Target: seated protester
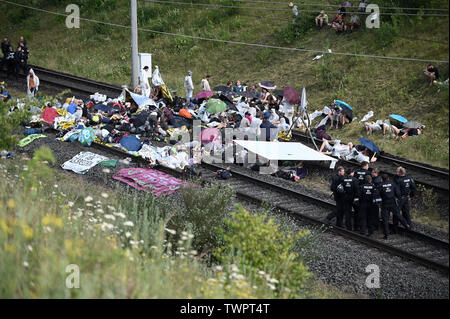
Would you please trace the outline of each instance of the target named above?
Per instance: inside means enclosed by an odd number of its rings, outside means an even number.
[[[323,9],[322,11],[321,9],[320,13],[315,19],[316,26],[320,28],[321,30],[324,25],[327,26],[328,24],[328,16]]]
[[[394,139],[397,140],[404,139],[409,136],[417,136],[421,134],[422,134],[422,130],[417,128],[408,128],[406,129],[401,131],[400,134]]]
[[[261,130],[260,139],[262,141],[271,141],[271,140],[276,138],[278,136],[277,135],[274,129],[277,129],[277,126],[276,126],[269,121],[271,114],[268,110],[264,114],[264,118],[260,126]]]
[[[264,104],[268,104],[270,101],[271,94],[270,93],[267,89],[263,88],[262,89],[262,97],[260,99],[261,103]]]
[[[232,92],[233,87],[233,83],[234,82],[231,81],[227,82],[227,83],[226,87],[229,88]]]
[[[428,64],[425,71],[424,72],[424,76],[430,81],[429,83],[429,87],[431,87],[433,83],[433,81],[437,80],[439,77],[439,73],[438,69],[431,64]]]
[[[249,91],[253,94],[253,96],[257,99],[261,97],[261,92],[257,89],[256,85],[253,85],[251,86]]]
[[[346,27],[343,17],[342,13],[337,16],[337,19],[333,20],[335,22],[332,22],[332,28],[336,31],[336,35],[337,34],[341,33],[347,30],[347,25]]]
[[[335,156],[340,158],[344,158],[351,153],[353,146],[354,145],[350,142],[347,144],[341,144],[339,140],[335,140],[333,146],[331,146],[328,140],[324,139],[323,140],[322,144],[319,150],[319,152],[323,153],[323,154]],[[326,151],[323,151],[325,147]]]
[[[280,118],[278,114],[276,113],[275,109],[272,108],[270,111],[270,115],[269,120],[272,124],[279,124],[280,122]]]
[[[332,109],[331,109],[328,116],[331,121],[330,129],[332,129],[334,120],[336,123],[335,128],[338,129],[339,120],[341,119],[341,115],[342,115],[341,109],[337,106],[336,106]]]
[[[247,128],[251,126],[252,118],[249,112],[246,112],[244,117],[240,122],[239,128]]]
[[[373,134],[373,130],[378,131],[382,129],[381,125],[383,124],[381,120],[377,120],[376,122],[370,121],[371,122],[366,122],[364,123],[365,129],[367,133],[367,135],[369,135]]]
[[[289,130],[290,126],[286,123],[286,119],[284,118],[280,118],[280,120],[278,126],[278,132],[285,132]]]
[[[367,11],[366,10],[367,2],[367,0],[360,0],[359,6],[358,7],[358,11],[363,12]]]
[[[243,86],[242,86],[240,81],[239,80],[235,83],[237,84],[232,88],[233,92],[238,93],[244,92],[242,91],[244,90]]]
[[[216,177],[220,179],[228,179],[232,176],[231,172],[231,168],[227,166],[225,170],[218,170],[216,173]]]
[[[351,33],[353,30],[358,28],[362,25],[361,24],[360,18],[356,14],[352,12],[351,15],[349,22],[347,24],[347,29],[350,28],[349,32]]]
[[[327,140],[331,140],[331,137],[327,134],[326,133],[326,125],[320,125],[316,130],[316,136],[317,138],[322,140],[325,139]]]

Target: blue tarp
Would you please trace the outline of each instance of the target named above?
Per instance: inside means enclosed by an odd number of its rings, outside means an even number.
[[[124,137],[120,140],[120,144],[129,151],[137,151],[141,148],[142,144],[135,136],[131,135],[130,136],[126,136]]]

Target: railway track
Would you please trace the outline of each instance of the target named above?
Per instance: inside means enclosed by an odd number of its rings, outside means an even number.
[[[317,198],[306,193],[273,184],[263,179],[252,176],[244,169],[236,165],[232,165],[233,178],[226,180],[215,180],[216,170],[225,168],[225,165],[217,164],[202,163],[198,170],[201,174],[202,183],[220,183],[233,188],[237,198],[260,206],[267,202],[280,213],[289,215],[307,224],[318,227],[325,227],[330,231],[336,234],[376,249],[405,259],[429,268],[439,271],[448,275],[449,271],[449,242],[411,230],[407,230],[399,227],[399,235],[393,235],[387,240],[382,239],[383,235],[379,232],[375,232],[371,237],[363,236],[356,232],[349,231],[344,228],[334,226],[324,220],[324,216],[336,207],[334,203]],[[93,148],[123,157],[129,157],[146,165],[150,163],[143,158],[131,156],[126,152],[100,144],[94,143]],[[160,166],[157,169],[173,176],[185,179],[190,179],[182,171]]]
[[[426,186],[431,187],[441,192],[449,193],[449,171],[441,168],[433,167],[429,165],[406,160],[390,154],[384,154],[379,156],[375,165],[384,173],[394,176],[396,173],[396,168],[402,166],[407,169],[408,175],[412,176],[417,183]],[[297,131],[293,130],[292,133],[293,139],[307,144],[311,146],[313,145],[310,137]],[[354,167],[359,166],[357,162],[344,160],[338,160],[348,166]],[[314,137],[316,144],[320,145],[322,141]]]
[[[339,227],[332,226],[323,220],[323,216],[334,208],[334,204],[301,192],[276,185],[250,175],[237,166],[233,166],[233,178],[228,181],[213,181],[227,184],[235,189],[237,197],[260,205],[266,202],[271,203],[279,212],[291,215],[309,224],[320,226],[326,226],[334,233],[411,261],[416,263],[448,274],[449,268],[448,242],[413,231],[403,230],[401,236],[393,236],[387,241],[383,241],[380,234],[376,234],[372,237],[366,237]],[[111,96],[118,96],[122,89],[116,86],[46,69],[32,65],[42,82],[59,87],[88,95],[97,92]],[[423,165],[387,157],[382,161],[400,163],[409,169],[409,173],[420,183],[448,191],[448,172],[433,168],[427,168]],[[208,164],[204,163],[200,168],[204,182],[212,182],[215,170],[223,167],[219,165]],[[130,157],[130,154],[99,144],[93,144],[93,148],[95,148],[124,157]],[[165,167],[158,167],[159,170],[178,177],[185,177],[182,172]],[[424,174],[432,174],[437,177],[432,180],[418,177],[411,171],[412,167]],[[392,174],[393,167],[391,163],[390,168],[386,167],[380,170]],[[133,160],[141,161],[144,165],[149,163],[143,158],[133,158]],[[294,132],[295,138],[303,138],[300,133]],[[443,178],[446,178],[446,188],[444,185]]]

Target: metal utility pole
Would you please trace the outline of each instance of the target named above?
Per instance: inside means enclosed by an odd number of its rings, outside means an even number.
[[[138,62],[138,41],[137,18],[137,5],[136,0],[130,0],[131,14],[131,60],[132,90],[138,86],[139,69]]]

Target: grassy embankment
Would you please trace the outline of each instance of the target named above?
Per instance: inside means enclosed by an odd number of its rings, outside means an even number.
[[[336,99],[344,100],[354,107],[356,116],[360,119],[369,110],[375,111],[374,119],[383,119],[391,113],[401,114],[409,119],[423,122],[427,127],[424,135],[419,138],[396,142],[377,134],[373,139],[385,151],[419,161],[448,168],[448,90],[437,94],[437,87],[428,88],[424,83],[422,73],[426,63],[336,56],[328,55],[318,61],[312,61],[315,53],[293,52],[195,40],[141,31],[139,35],[139,51],[153,53],[153,65],[159,65],[163,78],[170,88],[184,95],[183,78],[187,69],[193,70],[194,83],[198,89],[201,78],[208,73],[212,75],[212,86],[222,84],[229,80],[240,80],[250,84],[263,80],[272,80],[280,86],[306,87],[310,110],[319,109]],[[163,5],[139,2],[139,26],[147,29],[237,41],[343,52],[443,60],[448,60],[448,18],[434,17],[383,17],[380,29],[363,29],[348,35],[337,35],[329,30],[316,31],[307,23],[295,28],[290,25],[291,13],[279,11],[257,11],[249,9],[252,5],[232,2],[223,4],[241,5],[243,9],[232,9]],[[0,4],[6,16],[2,31],[15,41],[21,35],[26,36],[31,52],[30,63],[116,84],[130,83],[129,29],[114,27],[82,21],[80,29],[67,29],[64,24],[65,18]],[[82,17],[129,25],[128,1],[80,1]],[[366,135],[361,124],[354,122],[343,130],[330,132],[333,137],[357,142],[357,138]],[[428,1],[428,7],[447,7],[446,1]],[[448,78],[448,64],[438,64],[443,79]],[[48,5],[47,9],[62,12],[64,7],[60,5]],[[310,21],[314,14],[305,13],[301,21]],[[379,5],[393,6],[399,1],[386,1]],[[276,4],[267,7],[281,8]]]

